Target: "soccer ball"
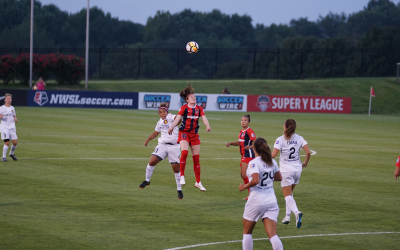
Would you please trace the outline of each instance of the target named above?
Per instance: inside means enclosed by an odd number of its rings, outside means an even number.
[[[37,90],[37,86],[36,85],[32,88],[35,90]]]
[[[195,42],[193,41],[191,41],[187,43],[186,48],[187,52],[191,54],[197,53],[199,49],[199,45]]]

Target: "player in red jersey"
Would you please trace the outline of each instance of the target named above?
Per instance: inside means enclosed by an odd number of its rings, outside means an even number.
[[[238,139],[238,141],[233,142],[229,142],[225,145],[228,147],[231,145],[235,146],[239,146],[240,153],[242,157],[241,160],[240,164],[241,168],[241,176],[245,184],[246,184],[250,181],[249,180],[246,174],[248,163],[255,158],[254,149],[253,151],[254,145],[253,146],[255,139],[256,141],[256,136],[254,132],[250,127],[249,129],[250,119],[250,115],[246,115],[241,118],[241,123],[242,129],[239,134]],[[245,198],[247,200],[248,198],[249,197]]]
[[[187,104],[183,105],[178,113],[176,119],[171,126],[168,132],[171,133],[176,125],[181,118],[182,120],[179,130],[178,143],[180,143],[181,153],[180,164],[181,180],[181,185],[185,185],[185,179],[184,174],[188,152],[188,148],[190,147],[192,154],[194,166],[193,165],[196,179],[195,187],[200,189],[202,191],[206,191],[202,184],[200,180],[200,165],[199,161],[200,147],[200,139],[198,134],[199,124],[199,118],[201,117],[203,122],[206,127],[207,132],[211,132],[211,128],[203,110],[201,106],[196,105],[196,97],[194,93],[194,90],[189,83],[189,86],[182,90],[180,93],[181,98],[187,102]]]
[[[396,165],[396,168],[394,172],[395,177],[396,181],[397,179],[400,175],[400,155],[395,165]]]

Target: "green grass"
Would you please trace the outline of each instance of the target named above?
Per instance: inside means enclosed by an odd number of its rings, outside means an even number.
[[[240,179],[238,147],[224,148],[224,142],[233,141],[237,138],[242,113],[207,112],[213,132],[206,133],[203,125],[200,130],[202,142],[201,152],[202,182],[208,191],[201,192],[193,186],[195,181],[190,155],[188,159],[183,201],[177,199],[175,179],[170,166],[166,160],[156,166],[150,185],[144,189],[137,188],[145,176],[145,170],[149,157],[157,143],[154,139],[147,148],[143,144],[146,138],[152,133],[159,116],[154,111],[44,108],[29,108],[17,107],[19,121],[17,125],[19,143],[16,153],[19,160],[15,162],[0,163],[0,249],[164,249],[204,243],[242,240],[242,215],[245,203],[242,199],[247,194],[238,191]],[[304,235],[369,232],[399,232],[395,234],[357,235],[293,238],[282,238],[284,249],[397,249],[400,237],[398,219],[400,183],[393,178],[394,164],[399,154],[398,141],[400,116],[387,116],[261,113],[251,113],[251,125],[257,136],[266,138],[271,145],[281,133],[284,120],[290,117],[296,120],[298,125],[297,132],[307,140],[311,149],[317,152],[311,159],[308,167],[304,171],[294,195],[299,208],[304,214],[302,229],[295,229],[293,214],[289,226],[278,224],[277,232],[280,237]],[[241,242],[198,247],[192,249],[241,249]],[[285,205],[279,183],[275,183],[275,190],[281,211],[278,219],[282,221]],[[254,230],[253,238],[267,238],[260,221]],[[254,241],[254,249],[272,249],[268,240]]]
[[[352,97],[352,113],[361,114],[368,113],[369,103],[369,95],[370,87],[373,86],[376,96],[372,101],[372,114],[400,114],[400,83],[396,83],[396,78],[333,78],[331,79],[280,80],[131,80],[109,81],[99,81],[93,80],[89,81],[88,86],[90,91],[111,91],[134,92],[178,92],[186,86],[188,82],[192,83],[197,93],[221,93],[224,87],[228,87],[232,94],[251,94],[256,95],[260,94],[273,95],[320,96]],[[85,90],[84,80],[79,86],[60,86],[50,81],[46,89],[71,90]],[[12,84],[7,86],[1,86],[4,88],[27,88],[17,84]]]

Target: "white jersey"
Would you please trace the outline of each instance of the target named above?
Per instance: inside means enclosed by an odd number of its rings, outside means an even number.
[[[1,118],[1,122],[0,126],[1,130],[6,129],[15,129],[15,123],[14,116],[16,116],[15,108],[13,106],[7,107],[4,105],[0,107],[0,115],[4,115],[2,119]]]
[[[285,172],[302,171],[302,163],[300,159],[300,148],[308,144],[303,137],[296,134],[293,134],[290,140],[286,140],[284,135],[278,137],[273,147],[280,150],[280,160],[279,158],[280,168],[281,172]]]
[[[273,187],[274,177],[275,173],[279,171],[279,169],[276,161],[272,160],[274,166],[269,166],[264,162],[262,160],[260,156],[259,156],[249,162],[248,167],[246,173],[250,182],[252,179],[252,174],[256,173],[260,175],[259,183],[255,186],[250,188],[250,196],[248,200],[248,204],[261,204],[276,203],[277,201]]]
[[[178,126],[175,127],[171,135],[168,134],[168,130],[174,121],[175,115],[169,113],[166,117],[165,121],[160,118],[160,119],[157,124],[154,131],[161,132],[161,136],[158,139],[158,143],[161,144],[171,143],[172,144],[177,144],[179,130]]]

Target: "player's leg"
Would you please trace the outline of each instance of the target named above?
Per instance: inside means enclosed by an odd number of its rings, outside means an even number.
[[[4,129],[1,133],[1,138],[4,142],[3,150],[2,161],[6,162],[7,160],[6,155],[9,147],[10,139],[9,132],[5,130]]]
[[[193,167],[196,179],[195,187],[200,189],[202,191],[206,191],[206,190],[202,184],[200,178],[201,170],[199,154],[200,154],[200,144],[196,144],[198,145],[193,145],[192,144],[191,149],[193,156]]]
[[[180,157],[180,146],[178,145],[169,145],[165,148],[167,148],[168,157],[174,173],[177,187],[178,197],[180,199],[184,198],[183,197],[182,187],[180,181],[181,178],[180,173],[180,165],[179,161]]]
[[[296,202],[293,197],[292,195],[293,189],[292,185],[297,185],[295,184],[291,184],[287,186],[282,186],[282,191],[285,198],[286,206],[288,206],[291,211],[296,215],[296,224],[297,228],[300,228],[302,223],[301,218],[302,218],[302,214],[298,209]],[[290,220],[290,215],[288,219],[287,216],[286,214],[286,216],[282,222],[283,224],[288,224]],[[291,178],[286,178],[286,180],[290,179]],[[286,223],[285,223],[285,219],[288,222]],[[282,185],[285,185],[283,182]]]
[[[267,210],[262,217],[262,219],[264,226],[266,232],[270,240],[270,242],[274,250],[283,250],[283,245],[276,232],[277,230],[277,220],[279,212],[279,207],[277,203],[273,203],[268,205]]]
[[[248,221],[250,220],[243,219],[243,235],[242,246],[243,250],[252,250],[253,248],[253,244],[252,233],[256,223],[255,221]]]
[[[141,188],[143,188],[150,184],[150,180],[154,170],[155,166],[162,160],[166,157],[166,153],[163,147],[163,145],[157,145],[155,148],[154,152],[152,154],[149,162],[146,168],[146,179],[138,186]]]
[[[17,148],[18,141],[17,132],[16,134],[15,130],[10,130],[10,136],[12,143],[12,144],[10,152],[10,157],[15,161],[18,159],[16,158],[14,153]]]
[[[241,178],[243,179],[244,183],[245,184],[249,183],[249,180],[246,173],[248,165],[248,163],[243,161],[242,160],[240,167],[241,165]],[[250,189],[248,189],[248,193],[250,194]],[[249,197],[245,198],[247,200],[248,198]]]
[[[185,140],[181,140],[180,142],[179,140],[181,152],[180,163],[180,171],[181,181],[181,185],[185,185],[185,176],[184,178],[186,164],[187,156],[188,156],[189,142]]]

